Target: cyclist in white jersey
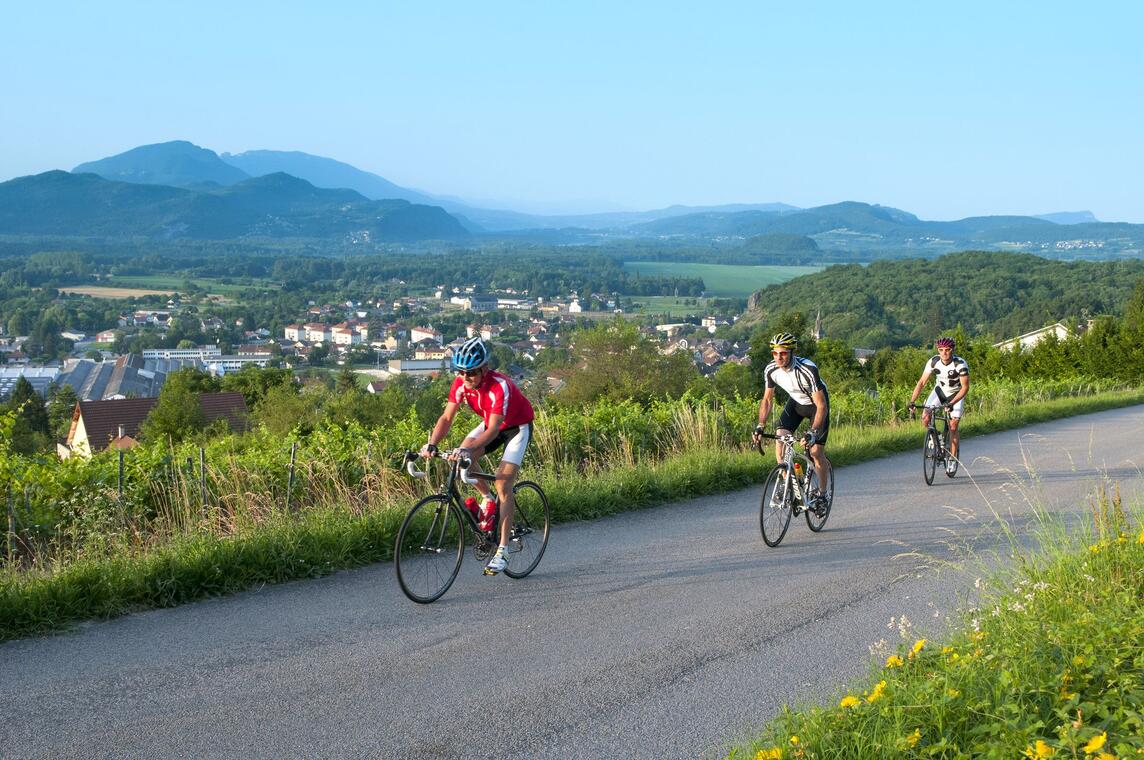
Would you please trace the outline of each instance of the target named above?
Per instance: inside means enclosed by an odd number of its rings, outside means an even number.
[[[776,432],[780,435],[793,433],[804,419],[811,419],[811,426],[803,441],[808,454],[813,461],[819,482],[819,491],[823,493],[823,485],[830,482],[830,462],[823,453],[829,431],[829,397],[826,385],[819,375],[818,368],[811,360],[793,355],[798,341],[791,333],[779,333],[772,337],[771,344],[773,361],[764,369],[764,392],[760,405],[758,420],[753,439],[757,446],[763,440],[761,436],[773,405],[775,388],[780,387],[787,392],[789,398],[781,413]],[[782,442],[776,442],[777,461],[782,462],[785,451]],[[811,508],[820,506],[812,503]]]
[[[920,378],[911,396],[910,407],[912,408],[931,375],[935,376],[937,382],[924,403],[926,407],[942,404],[950,411],[950,452],[953,456],[953,461],[947,462],[947,469],[951,470],[955,468],[959,450],[959,423],[963,413],[964,399],[969,389],[969,370],[967,362],[961,357],[954,354],[955,342],[952,337],[941,337],[934,343],[938,353],[927,360]],[[923,413],[923,424],[928,427],[930,413],[927,408]]]

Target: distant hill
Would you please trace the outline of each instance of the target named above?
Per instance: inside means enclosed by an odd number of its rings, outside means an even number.
[[[336,160],[296,151],[251,150],[238,154],[222,153],[221,160],[253,177],[282,172],[303,179],[318,188],[344,188],[351,189],[370,199],[402,199],[415,203],[430,205],[442,205],[437,200],[425,194],[399,186],[382,177]]]
[[[1084,315],[1121,314],[1139,279],[1144,276],[1144,260],[1099,261],[1056,261],[1024,253],[961,252],[926,261],[916,258],[896,261],[880,260],[865,266],[854,264],[831,266],[822,271],[763,289],[751,297],[752,308],[735,324],[746,333],[789,312],[800,312],[810,320],[821,310],[825,335],[864,348],[927,343],[940,334],[960,325],[972,334],[991,334],[997,339],[1011,337],[1066,318],[1079,319]]]
[[[784,213],[749,211],[730,213],[705,212],[674,217],[632,226],[631,231],[637,235],[702,240],[723,237],[747,239],[759,235],[789,234],[812,237],[821,250],[881,253],[892,251],[897,255],[933,255],[961,249],[986,247],[1080,257],[1099,254],[1103,257],[1118,255],[1139,256],[1144,250],[1144,226],[1119,223],[1075,223],[1065,226],[1046,219],[1026,216],[984,216],[945,222],[920,220],[915,215],[894,208],[855,202],[845,202]]]
[[[250,174],[221,160],[213,151],[199,147],[187,141],[174,141],[137,147],[114,156],[81,164],[73,169],[73,173],[87,173],[96,174],[106,179],[126,182],[184,187],[221,186],[233,184],[250,178]]]
[[[459,222],[439,207],[412,204],[404,200],[372,201],[354,191],[320,189],[303,180],[281,173],[254,178],[226,187],[202,190],[110,181],[93,174],[73,174],[55,171],[0,183],[0,235],[52,235],[120,238],[141,236],[168,239],[187,238],[208,240],[253,237],[290,238],[318,238],[341,242],[399,242],[419,240],[458,240],[469,236]]]
[[[1037,215],[1036,218],[1063,225],[1067,225],[1087,223],[1095,223],[1099,222],[1091,211],[1079,211],[1077,212],[1059,212],[1041,215]]]

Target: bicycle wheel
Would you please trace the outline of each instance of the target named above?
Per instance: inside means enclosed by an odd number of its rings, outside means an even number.
[[[818,532],[822,530],[828,518],[832,505],[834,490],[834,466],[831,464],[826,486],[821,493],[825,498],[825,505],[821,507],[817,513],[812,509],[808,509],[805,513],[806,521],[809,528],[814,532]]]
[[[395,568],[400,587],[407,597],[416,603],[430,603],[441,597],[454,581],[459,571],[463,555],[464,533],[462,517],[445,496],[438,494],[424,498],[411,509],[400,527],[395,544]]]
[[[941,456],[940,440],[936,431],[932,429],[928,429],[925,438],[923,445],[923,474],[927,485],[932,485],[938,462]]]
[[[786,533],[792,513],[792,495],[793,483],[788,482],[786,466],[779,464],[771,471],[764,484],[760,508],[760,527],[764,542],[771,547],[777,547]]]
[[[950,435],[948,428],[942,434],[943,449],[946,465],[945,472],[948,478],[952,478],[956,475],[959,463],[956,457],[949,453]]]
[[[543,555],[548,542],[550,527],[550,510],[547,498],[540,487],[535,482],[523,481],[516,484],[513,490],[515,505],[515,513],[511,539],[507,548],[505,574],[512,578],[523,578],[533,571]]]

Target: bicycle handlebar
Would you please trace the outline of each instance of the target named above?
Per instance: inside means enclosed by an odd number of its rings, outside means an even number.
[[[473,463],[471,459],[463,457],[458,460],[459,464],[459,474],[464,482],[474,486],[478,480],[495,481],[495,476],[482,473],[469,473],[469,469]],[[419,452],[406,451],[404,457],[406,471],[412,478],[423,479],[427,477],[427,473],[416,469],[414,464],[420,456]],[[446,459],[452,459],[460,449],[440,450],[431,453],[431,457]]]

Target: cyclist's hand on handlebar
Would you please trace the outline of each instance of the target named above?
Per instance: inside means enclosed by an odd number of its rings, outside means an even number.
[[[952,413],[954,407],[954,403],[945,403],[944,406],[947,412]]]
[[[752,440],[756,446],[765,446],[765,440],[762,436],[766,429],[761,425],[757,425],[752,434]]]
[[[422,458],[430,458],[437,454],[438,448],[435,444],[427,443],[422,448],[419,453]]]
[[[914,401],[909,402],[907,407],[910,418],[913,419],[916,415],[917,406]]]
[[[454,450],[451,459],[460,460],[463,464],[466,462],[471,463],[472,459],[472,456],[469,450],[465,448],[458,448]]]
[[[804,436],[802,441],[805,449],[809,449],[818,442],[818,432],[812,427]]]

